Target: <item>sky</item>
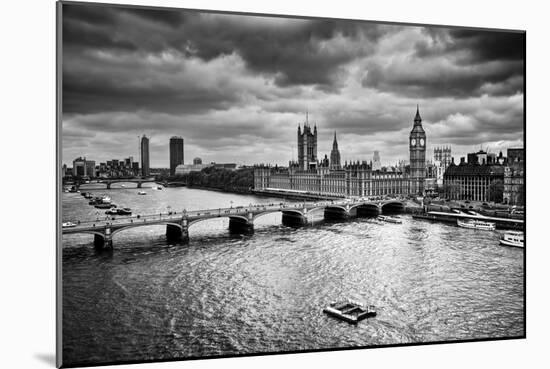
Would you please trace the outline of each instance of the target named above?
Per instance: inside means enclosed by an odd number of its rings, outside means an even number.
[[[432,159],[434,146],[451,146],[455,160],[481,148],[497,153],[511,147],[523,147],[524,56],[525,36],[521,33],[386,24],[370,22],[257,16],[80,4],[64,4],[62,19],[62,161],[70,166],[73,159],[83,156],[98,163],[130,156],[139,159],[138,136],[145,134],[150,138],[151,168],[169,167],[169,138],[175,135],[184,137],[185,164],[200,156],[204,162],[249,164],[264,163],[287,165],[289,160],[297,159],[296,136],[298,125],[303,124],[307,113],[310,126],[318,125],[318,157],[329,156],[335,130],[342,161],[372,160],[373,151],[379,151],[382,165],[391,165],[402,159],[409,160],[408,139],[418,104],[427,138],[427,159]]]

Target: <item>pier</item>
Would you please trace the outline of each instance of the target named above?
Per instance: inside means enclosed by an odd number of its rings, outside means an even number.
[[[495,223],[497,229],[507,229],[524,230],[524,220],[522,219],[508,218],[492,217],[479,214],[475,215],[462,212],[458,213],[454,212],[428,211],[430,212],[413,214],[413,218],[418,219],[456,224],[458,219],[470,219],[486,221]]]

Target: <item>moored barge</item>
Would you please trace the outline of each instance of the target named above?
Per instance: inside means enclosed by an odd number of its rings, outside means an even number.
[[[330,303],[323,311],[325,313],[332,316],[345,321],[351,324],[356,324],[360,321],[367,318],[376,316],[375,307],[371,305],[365,306],[357,302],[349,300],[343,301],[338,301]]]

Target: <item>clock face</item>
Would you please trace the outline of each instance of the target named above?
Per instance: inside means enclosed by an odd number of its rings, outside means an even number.
[[[416,139],[412,138],[414,139],[411,139],[411,144],[412,146],[416,145]]]
[[[425,141],[423,140],[425,139],[420,139],[420,145],[423,146],[424,146]]]

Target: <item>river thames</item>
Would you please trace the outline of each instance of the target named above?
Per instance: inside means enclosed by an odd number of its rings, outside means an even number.
[[[256,219],[254,234],[230,235],[226,217],[197,223],[189,228],[189,244],[176,244],[166,241],[164,225],[135,228],[115,234],[112,251],[95,251],[91,235],[64,235],[62,244],[63,342],[63,365],[83,365],[91,363],[182,358],[455,340],[524,336],[524,258],[522,249],[499,246],[500,232],[464,229],[444,224],[413,220],[409,215],[400,215],[403,224],[382,224],[365,217],[343,222],[317,222],[313,225],[297,228],[282,226],[280,214],[270,214]],[[278,199],[183,188],[150,189],[144,186],[147,196],[137,196],[138,189],[88,190],[96,194],[108,194],[117,205],[132,208],[135,214],[156,214],[163,212],[282,202]],[[378,315],[354,326],[323,314],[322,310],[330,301],[349,298],[377,306]],[[62,221],[91,220],[106,216],[77,193],[62,193]]]

